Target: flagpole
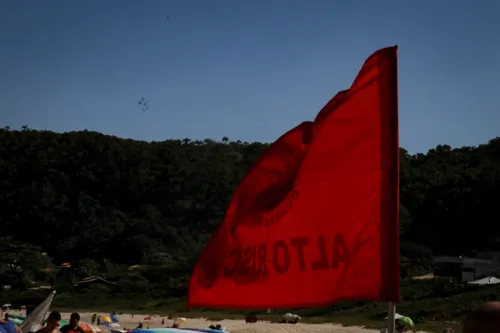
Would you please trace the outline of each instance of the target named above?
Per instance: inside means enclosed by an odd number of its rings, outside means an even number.
[[[395,304],[391,302],[389,302],[388,305],[388,309],[387,328],[387,333],[395,333]]]

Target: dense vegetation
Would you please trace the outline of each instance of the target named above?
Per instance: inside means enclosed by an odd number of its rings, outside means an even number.
[[[7,128],[0,130],[0,217],[1,234],[0,261],[0,285],[9,285],[22,290],[53,282],[57,288],[70,291],[75,281],[97,274],[118,284],[120,288],[97,286],[105,297],[110,292],[124,292],[130,296],[138,290],[149,300],[185,295],[189,274],[198,255],[221,219],[234,189],[255,158],[266,148],[267,144],[230,141],[225,137],[221,142],[213,141],[172,140],[151,143],[124,139],[88,131],[61,133],[38,131],[24,127],[20,131]],[[478,250],[500,250],[500,224],[496,223],[495,209],[500,206],[500,137],[480,146],[452,149],[446,145],[440,145],[424,154],[411,155],[401,148],[401,227],[402,277],[424,272],[430,268],[432,254],[466,255]],[[71,268],[58,268],[62,262],[71,262]]]

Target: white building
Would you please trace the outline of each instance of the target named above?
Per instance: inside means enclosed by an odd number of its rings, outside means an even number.
[[[434,262],[437,268],[435,274],[443,276],[447,274],[451,277],[458,279],[462,282],[471,282],[489,276],[496,276],[500,270],[500,266],[491,260],[462,257],[440,256],[438,257],[434,257]]]

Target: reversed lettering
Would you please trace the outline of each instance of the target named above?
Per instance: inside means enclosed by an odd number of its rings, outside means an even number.
[[[286,240],[278,240],[272,244],[261,243],[249,245],[244,248],[237,247],[232,250],[225,264],[223,275],[227,277],[249,278],[254,279],[260,276],[269,276],[269,268],[278,274],[285,274],[291,269],[295,269],[301,272],[305,272],[309,270],[319,271],[320,270],[337,269],[342,263],[347,266],[349,261],[348,247],[343,233],[336,233],[331,238],[324,235],[320,235],[313,239],[306,237],[297,237]],[[290,264],[297,261],[297,268]],[[272,251],[268,254],[268,247],[272,247]],[[272,265],[268,267],[267,263],[272,261]]]
[[[291,246],[293,247],[297,250],[297,254],[299,266],[299,270],[303,272],[306,270],[305,257],[304,249],[308,244],[308,238],[306,237],[302,237],[298,238],[292,238],[290,242]]]
[[[337,233],[334,237],[333,255],[332,262],[332,268],[338,268],[340,262],[343,262],[347,267],[348,263],[348,248],[345,241],[343,234],[339,233]]]
[[[243,259],[241,261],[238,274],[244,276],[250,275],[249,274],[251,270],[250,264],[252,257],[252,246],[248,246],[245,250],[243,255]]]
[[[263,243],[259,245],[258,250],[258,269],[257,271],[259,275],[263,276],[267,276],[267,248],[265,243]]]
[[[284,274],[288,271],[290,264],[290,255],[287,242],[280,240],[274,243],[273,252],[273,266],[276,272],[280,274]]]
[[[324,235],[320,235],[317,240],[319,253],[319,259],[315,261],[312,262],[311,266],[313,270],[324,270],[329,268],[329,263],[327,251],[326,238]]]
[[[225,266],[224,269],[224,275],[227,276],[231,276],[235,274],[239,267],[241,259],[242,253],[241,248],[237,247],[231,252],[229,257],[232,264],[232,266]]]

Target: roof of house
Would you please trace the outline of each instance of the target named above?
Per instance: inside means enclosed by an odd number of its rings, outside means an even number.
[[[75,286],[79,285],[80,284],[88,283],[98,281],[104,282],[104,283],[112,285],[116,285],[116,283],[106,280],[99,276],[93,276],[89,277],[77,282],[75,282]]]
[[[494,263],[490,260],[481,259],[473,258],[462,257],[444,256],[436,256],[438,257],[434,257],[434,262],[437,263],[466,263],[470,264],[477,263],[491,264]]]

